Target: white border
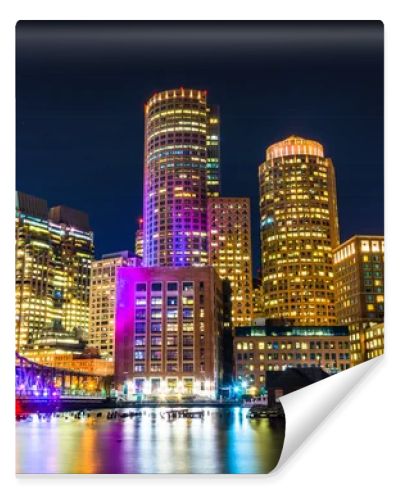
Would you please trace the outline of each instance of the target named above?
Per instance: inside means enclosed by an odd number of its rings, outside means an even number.
[[[383,491],[398,491],[398,443],[399,429],[397,394],[397,381],[399,374],[394,361],[399,348],[399,333],[395,327],[394,312],[396,293],[393,276],[399,276],[399,259],[394,252],[399,248],[398,210],[398,181],[400,162],[398,151],[399,81],[398,49],[400,40],[395,2],[378,2],[374,1],[352,2],[340,0],[333,2],[286,0],[282,2],[194,0],[154,1],[149,2],[129,1],[46,1],[21,0],[13,2],[3,2],[0,19],[2,75],[1,104],[2,174],[0,186],[2,254],[1,285],[1,336],[2,410],[0,414],[0,435],[2,490],[8,498],[41,499],[50,494],[62,500],[76,497],[114,498],[120,495],[155,497],[228,497],[236,498],[257,495],[296,498],[348,498],[356,494],[358,498],[395,497]],[[107,478],[76,477],[16,479],[14,475],[14,395],[13,378],[4,375],[13,371],[14,327],[13,323],[14,223],[15,114],[14,109],[14,26],[18,19],[260,19],[292,20],[325,19],[340,20],[381,19],[385,22],[386,75],[386,177],[385,181],[386,235],[386,295],[386,353],[382,363],[322,425],[280,472],[267,476],[168,476],[146,476]]]

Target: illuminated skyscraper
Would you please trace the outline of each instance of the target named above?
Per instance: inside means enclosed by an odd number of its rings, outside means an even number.
[[[206,91],[180,88],[157,93],[150,98],[145,107],[145,147],[144,170],[144,266],[170,266],[174,267],[206,265],[208,260],[207,251],[207,191],[215,188],[218,184],[213,184],[219,177],[218,169],[209,165],[219,165],[216,130],[215,114],[208,105]],[[211,183],[207,184],[208,175]]]
[[[16,350],[23,352],[33,346],[41,345],[41,341],[52,331],[63,332],[63,335],[73,333],[72,337],[87,337],[88,327],[90,267],[93,256],[93,236],[86,213],[62,206],[49,209],[46,201],[23,193],[17,193],[16,206]]]
[[[222,279],[228,279],[231,285],[232,319],[232,326],[251,325],[252,313],[252,274],[251,251],[250,210],[250,200],[246,198],[234,198],[216,197],[208,199],[209,264],[215,268]]]
[[[336,299],[336,312],[338,324],[349,326],[351,346],[351,358],[352,364],[357,364],[368,359],[366,345],[366,332],[373,324],[384,322],[384,236],[376,236],[356,235],[344,242],[334,249],[333,257]],[[383,349],[383,345],[379,346]]]
[[[116,272],[118,267],[136,267],[140,265],[141,259],[129,251],[123,251],[110,254],[103,255],[101,259],[92,262],[91,275],[90,300],[89,332],[88,339],[89,345],[98,349],[100,355],[105,359],[114,360],[115,315],[116,283]]]
[[[295,136],[290,137],[271,146],[266,149],[266,161],[259,166],[262,266],[265,311],[266,317],[285,319],[299,325],[331,325],[336,324],[334,288],[332,262],[332,248],[337,246],[339,241],[335,173],[332,161],[324,156],[323,146],[315,141]]]
[[[220,164],[220,121],[219,106],[212,106],[207,108],[208,125],[207,136],[207,197],[215,197],[220,195],[220,171],[221,173]]]

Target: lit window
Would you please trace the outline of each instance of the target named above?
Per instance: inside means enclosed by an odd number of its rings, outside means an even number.
[[[368,240],[362,240],[361,243],[361,251],[364,252],[368,252],[370,251],[370,247],[369,242]]]

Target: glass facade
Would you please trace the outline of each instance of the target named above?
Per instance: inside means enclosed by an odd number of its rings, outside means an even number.
[[[78,337],[88,338],[89,308],[90,268],[94,253],[93,234],[89,228],[86,214],[64,207],[56,207],[48,210],[46,201],[21,193],[17,193],[16,222],[16,350],[22,353],[39,342],[46,332],[57,331],[73,334]]]

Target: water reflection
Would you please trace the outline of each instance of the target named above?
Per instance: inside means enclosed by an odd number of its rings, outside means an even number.
[[[248,410],[240,408],[224,409],[206,409],[204,419],[178,419],[169,421],[160,417],[160,409],[142,409],[142,416],[117,420],[106,420],[104,410],[102,418],[88,418],[77,420],[53,417],[50,421],[40,420],[35,416],[32,422],[16,422],[17,473],[223,473],[267,473],[275,467],[282,449],[284,436],[284,423],[267,419],[251,420],[245,417]]]

